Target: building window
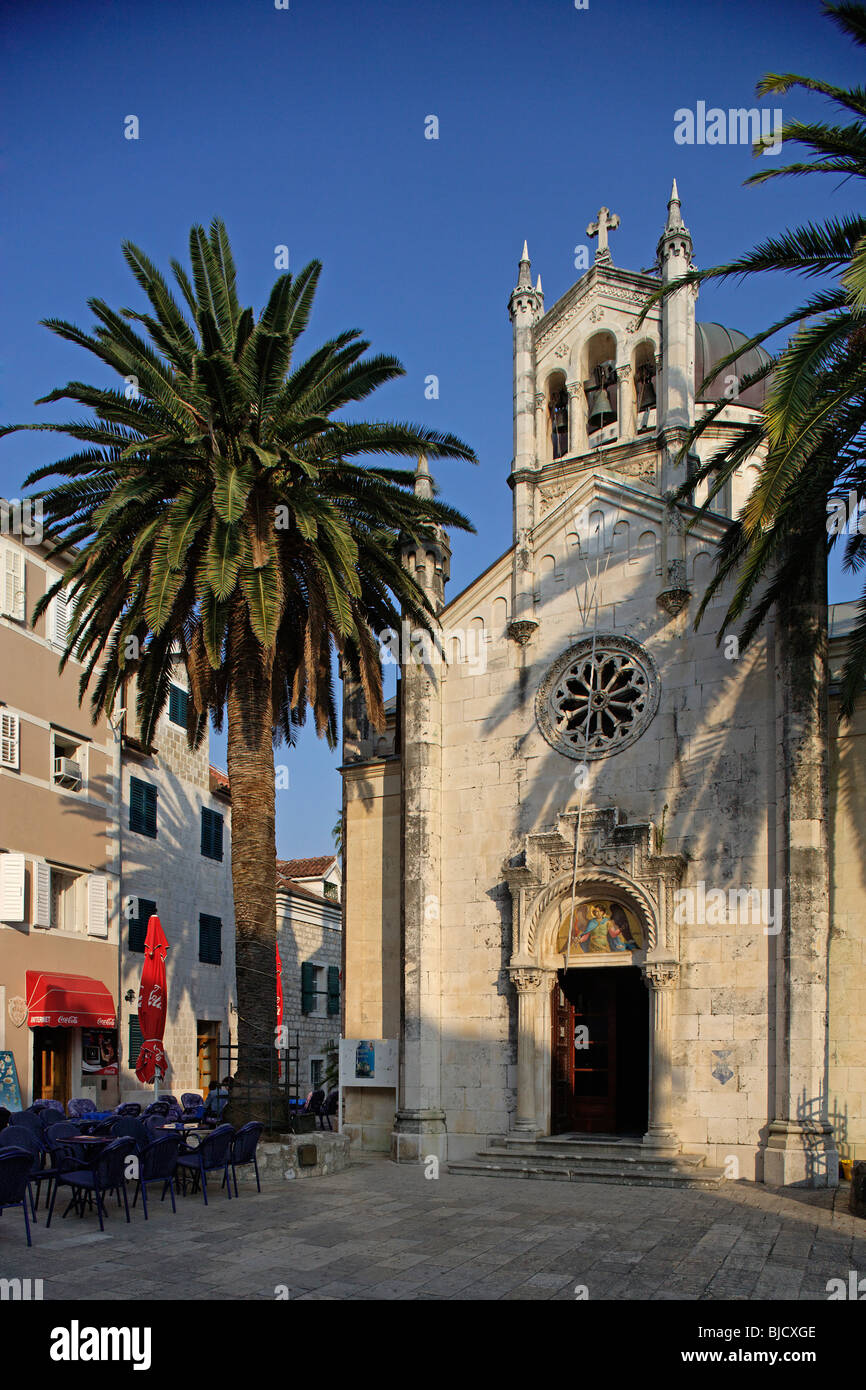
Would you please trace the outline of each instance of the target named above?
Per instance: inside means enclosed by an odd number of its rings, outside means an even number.
[[[51,600],[48,613],[48,635],[50,643],[56,647],[65,648],[67,644],[68,622],[69,615],[66,593],[61,589]]]
[[[221,961],[221,918],[207,914],[199,914],[199,962],[219,965]]]
[[[130,810],[129,829],[152,838],[157,838],[157,788],[134,777],[130,777]]]
[[[143,1036],[137,1014],[129,1015],[128,1052],[125,1066],[130,1070],[134,1070],[143,1042]]]
[[[206,1098],[212,1088],[218,1085],[219,1077],[220,1022],[197,1020],[198,1087]]]
[[[55,785],[77,792],[82,790],[86,779],[86,746],[66,735],[53,732],[51,741],[52,747],[52,776]]]
[[[323,884],[324,895],[326,899],[333,901],[339,901],[339,889],[336,883],[325,881]]]
[[[0,711],[0,765],[15,770],[19,769],[20,724],[18,715],[5,711]]]
[[[130,952],[140,953],[144,951],[147,928],[150,917],[157,913],[157,902],[138,897],[135,901],[137,910],[136,915],[129,918],[128,939],[128,948]]]
[[[201,808],[201,855],[219,861],[223,860],[223,818],[220,814],[205,807]]]
[[[188,692],[173,683],[170,687],[169,702],[169,721],[185,730],[187,725]]]
[[[324,1074],[324,1058],[320,1057],[315,1057],[310,1059],[310,1083],[313,1089],[318,1089],[322,1087]]]
[[[340,974],[338,966],[321,966],[309,961],[302,964],[302,1012],[307,1015],[320,1016],[340,1014]]]
[[[2,574],[0,574],[0,600],[4,614],[19,621],[25,621],[25,569],[23,552],[12,545],[2,547]]]
[[[50,928],[66,931],[74,931],[80,929],[78,906],[77,876],[52,867],[50,871]]]

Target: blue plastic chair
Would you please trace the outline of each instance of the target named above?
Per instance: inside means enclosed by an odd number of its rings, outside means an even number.
[[[204,1137],[195,1151],[181,1155],[177,1161],[177,1167],[185,1178],[187,1171],[194,1178],[193,1191],[196,1183],[200,1179],[205,1205],[208,1204],[206,1173],[222,1169],[228,1197],[232,1198],[229,1165],[232,1139],[234,1134],[232,1126],[227,1124],[220,1126]]]
[[[73,1098],[68,1102],[67,1109],[67,1114],[70,1119],[77,1120],[97,1112],[97,1108],[94,1102],[87,1098]]]
[[[144,1216],[148,1220],[147,1187],[149,1183],[163,1182],[162,1201],[168,1189],[171,1197],[172,1212],[176,1214],[176,1206],[174,1186],[180,1140],[172,1135],[165,1135],[149,1143],[140,1153],[137,1184],[133,1199],[134,1208],[140,1191],[142,1197]]]
[[[95,1195],[100,1227],[100,1231],[104,1231],[104,1209],[103,1194],[111,1191],[122,1195],[128,1224],[130,1219],[126,1177],[126,1159],[136,1151],[133,1141],[127,1138],[121,1138],[114,1141],[103,1149],[92,1169],[73,1169],[57,1174],[46,1226],[50,1226],[59,1185],[68,1185],[72,1191],[72,1197],[63,1214],[64,1218],[72,1205],[76,1206],[79,1216],[83,1216],[85,1195]]]
[[[122,1117],[111,1122],[111,1132],[115,1138],[131,1138],[140,1154],[152,1141],[147,1125],[141,1119],[134,1117]]]
[[[34,1180],[37,1184],[36,1202],[33,1201],[32,1186],[30,1187],[31,1215],[36,1222],[36,1209],[39,1199],[41,1183],[44,1179],[43,1168],[45,1146],[43,1140],[24,1124],[8,1125],[0,1134],[0,1150],[15,1149],[29,1153],[31,1157],[31,1168],[28,1176],[31,1184]]]
[[[29,1194],[32,1208],[32,1193],[30,1189],[30,1171],[33,1157],[28,1151],[14,1148],[0,1150],[0,1214],[7,1207],[20,1206],[23,1211],[27,1245],[32,1247],[32,1243],[27,1206],[27,1200]]]
[[[256,1148],[264,1128],[262,1122],[249,1122],[238,1130],[232,1141],[231,1148],[230,1161],[234,1183],[235,1198],[239,1195],[237,1181],[236,1168],[253,1163],[258,1192],[261,1192],[259,1172],[257,1165]]]

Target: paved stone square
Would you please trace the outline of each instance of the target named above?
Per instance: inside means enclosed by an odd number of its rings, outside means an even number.
[[[533,1180],[510,1180],[449,1175],[425,1180],[424,1170],[367,1156],[334,1177],[266,1183],[260,1195],[246,1178],[238,1202],[218,1194],[206,1209],[200,1197],[179,1198],[176,1217],[152,1189],[149,1223],[137,1207],[128,1227],[115,1206],[101,1236],[95,1215],[56,1217],[49,1231],[41,1208],[31,1250],[26,1249],[20,1212],[6,1211],[0,1219],[0,1278],[42,1278],[45,1299],[274,1299],[281,1285],[292,1299],[574,1300],[576,1285],[585,1285],[589,1299],[827,1300],[827,1280],[866,1272],[866,1223],[847,1213],[848,1188],[817,1191],[728,1183],[717,1193]]]

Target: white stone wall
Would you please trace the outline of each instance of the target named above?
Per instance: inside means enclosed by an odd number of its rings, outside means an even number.
[[[167,963],[168,1016],[164,1041],[171,1068],[162,1088],[175,1094],[199,1089],[197,1055],[197,1021],[219,1022],[221,1046],[235,1040],[235,1019],[228,1006],[235,997],[235,935],[231,872],[230,804],[210,793],[208,740],[194,753],[189,750],[184,731],[169,722],[167,712],[161,719],[154,740],[159,754],[143,759],[126,752],[123,767],[122,876],[123,895],[153,899],[169,944]],[[122,1092],[141,1089],[132,1068],[135,1060],[128,1057],[129,1015],[135,1013],[144,954],[128,951],[128,922],[123,922],[123,995],[131,988],[136,998],[130,1003],[122,1001]],[[151,839],[129,829],[130,776],[157,786],[157,839]],[[222,959],[219,966],[199,962],[199,913],[209,913],[222,919]],[[223,859],[221,863],[201,855],[201,806],[209,808],[223,817]]]

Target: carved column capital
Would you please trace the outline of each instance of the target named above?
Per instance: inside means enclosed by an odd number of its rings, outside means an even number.
[[[512,982],[519,994],[526,993],[534,993],[540,989],[546,972],[539,969],[520,967],[513,968],[510,972]]]
[[[652,989],[659,990],[673,989],[678,982],[680,967],[677,962],[662,961],[664,962],[647,962],[643,967],[645,978]]]

